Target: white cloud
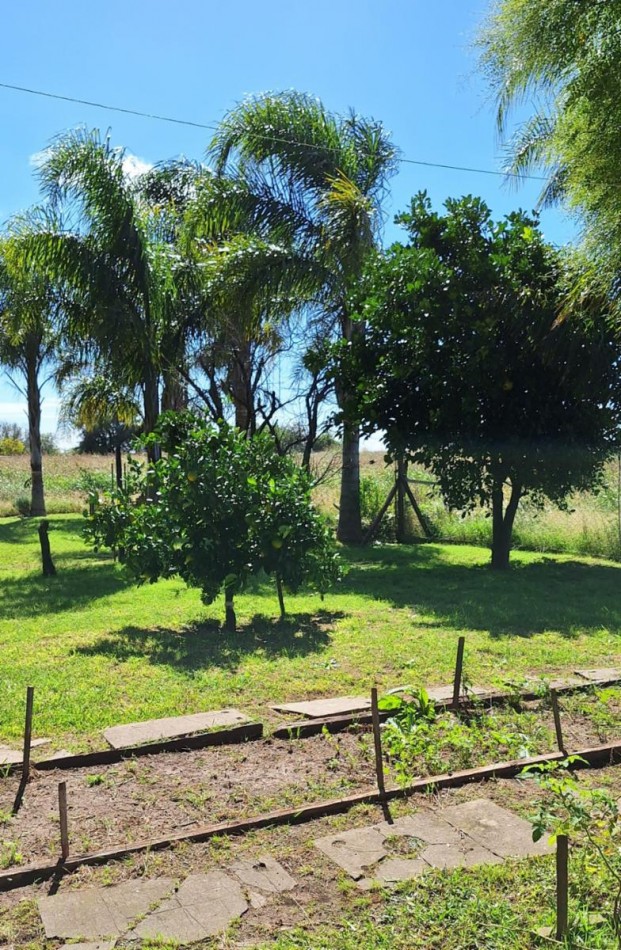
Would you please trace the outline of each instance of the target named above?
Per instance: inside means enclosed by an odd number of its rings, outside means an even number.
[[[34,153],[30,156],[29,161],[29,165],[35,169],[39,169],[49,156],[50,148],[45,148]]]
[[[125,152],[123,159],[123,169],[125,174],[129,179],[133,179],[149,171],[154,165],[130,152]],[[50,152],[50,148],[46,148],[31,154],[29,161],[30,166],[38,170],[47,159]]]
[[[140,158],[132,153],[126,152],[123,158],[123,169],[125,174],[128,178],[133,179],[151,170],[153,166],[152,164]]]

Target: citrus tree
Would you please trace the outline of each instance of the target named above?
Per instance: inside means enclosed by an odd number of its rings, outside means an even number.
[[[132,461],[128,484],[97,503],[87,525],[87,535],[95,545],[122,549],[124,563],[139,582],[154,582],[161,578],[177,576],[201,590],[204,603],[212,603],[223,589],[225,596],[227,630],[235,631],[236,622],[233,600],[251,578],[263,573],[276,579],[281,615],[285,613],[283,588],[294,592],[304,585],[323,592],[341,577],[338,559],[329,527],[311,503],[311,479],[290,457],[276,455],[270,436],[249,437],[224,424],[217,428],[191,413],[164,413],[155,431],[143,440],[148,449],[151,440],[162,446],[163,456],[144,470],[138,461]]]

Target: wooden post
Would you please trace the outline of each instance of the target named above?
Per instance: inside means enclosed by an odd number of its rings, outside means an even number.
[[[401,544],[405,543],[406,529],[405,489],[406,467],[405,461],[401,458],[397,461],[396,482],[396,500],[395,535],[397,543]]]
[[[556,939],[560,941],[566,936],[568,928],[568,837],[564,835],[558,835],[556,841]]]
[[[377,688],[373,687],[371,691],[371,696],[372,718],[375,752],[375,760],[378,789],[381,796],[385,796],[385,784],[383,764],[382,749],[380,727]]]
[[[453,709],[458,709],[460,702],[461,689],[463,673],[463,661],[465,641],[465,636],[460,636],[458,640],[457,654],[456,659],[453,687],[453,694],[452,705]]]
[[[31,746],[34,696],[34,687],[30,686],[27,689],[26,706],[22,770],[22,781],[28,781],[30,774],[30,764]]]
[[[48,533],[49,527],[49,521],[44,519],[39,522],[38,531],[41,551],[42,563],[42,569],[44,576],[56,576],[56,570],[52,558]]]
[[[559,751],[566,755],[566,751],[562,732],[562,728],[557,693],[555,689],[551,687],[550,692],[550,696],[554,720],[556,734],[557,744]]]
[[[66,782],[61,782],[58,786],[59,816],[60,822],[60,829],[61,851],[62,859],[66,860],[69,856],[68,816],[67,807],[67,791]]]

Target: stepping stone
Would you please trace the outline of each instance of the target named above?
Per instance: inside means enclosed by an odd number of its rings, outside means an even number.
[[[553,849],[544,838],[535,843],[532,839],[532,828],[529,822],[502,808],[490,800],[480,799],[449,807],[442,811],[442,818],[458,830],[466,834],[478,844],[502,858],[511,857],[521,857],[543,855],[551,853]]]
[[[429,698],[438,703],[448,703],[452,702],[453,696],[453,685],[433,687],[426,689]],[[469,687],[465,697],[472,696],[484,696],[490,693],[491,689],[482,687]]]
[[[530,824],[488,800],[478,800],[445,809],[441,814],[425,811],[397,819],[393,824],[386,822],[316,840],[314,845],[355,879],[361,888],[367,890],[375,883],[391,883],[412,879],[431,867],[442,869],[499,863],[507,856],[529,856],[549,853],[552,849],[544,842],[533,843]]]
[[[249,908],[239,883],[223,872],[216,871],[201,875],[191,875],[183,883],[175,895],[162,903],[157,910],[151,913],[128,935],[129,939],[162,938],[182,944],[201,941],[222,931],[234,920],[242,916]]]
[[[175,717],[171,717],[116,726],[106,729],[103,734],[108,743],[115,749],[120,749],[162,740],[180,738],[217,728],[237,726],[252,721],[236,709],[222,710]]]
[[[116,940],[111,940],[113,941],[78,943],[64,944],[59,950],[113,950],[116,944]]]
[[[23,749],[16,750],[4,745],[0,745],[0,766],[10,764],[22,764],[23,758]],[[32,750],[39,748],[46,745],[50,744],[52,740],[47,738],[33,739],[30,746]],[[71,755],[63,750],[54,754],[49,758],[58,758]]]
[[[18,751],[6,746],[0,746],[0,766],[5,765],[21,764],[23,755],[22,750]]]
[[[370,711],[371,707],[370,698],[358,696],[348,696],[346,697],[333,697],[304,702],[300,702],[272,705],[271,708],[280,712],[292,713],[310,718],[322,718],[331,716],[351,714]]]
[[[367,869],[388,856],[384,846],[384,835],[375,825],[345,832],[315,840],[314,845],[328,857],[342,868],[355,880],[363,878]]]
[[[280,893],[291,890],[296,886],[296,882],[281,865],[269,856],[264,856],[255,861],[240,861],[230,866],[228,870],[236,876],[241,883],[248,887],[271,893]]]
[[[38,905],[47,939],[76,937],[93,938],[122,935],[135,918],[146,913],[153,904],[167,896],[173,888],[173,880],[165,878],[128,881],[111,887],[75,891],[39,898]]]
[[[575,670],[574,672],[579,676],[594,683],[601,682],[611,682],[621,680],[621,670],[617,668],[601,668],[597,669]]]

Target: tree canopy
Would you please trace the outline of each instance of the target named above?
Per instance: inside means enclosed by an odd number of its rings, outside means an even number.
[[[621,257],[621,206],[618,183],[621,172],[621,1],[587,2],[583,0],[496,0],[479,39],[482,63],[496,100],[499,129],[508,136],[508,169],[522,174],[544,169],[550,177],[541,197],[547,203],[561,198],[582,216],[588,248],[599,264],[591,275],[615,281]],[[509,135],[511,110],[527,103],[531,115]]]
[[[223,423],[218,429],[191,413],[165,413],[146,442],[157,441],[165,454],[146,470],[134,460],[126,485],[116,490],[108,502],[97,504],[87,532],[95,544],[122,549],[124,562],[137,580],[154,582],[160,578],[179,576],[189,584],[200,588],[205,603],[211,603],[224,588],[228,628],[235,629],[233,598],[255,576],[263,573],[275,578],[281,609],[284,615],[283,585],[294,592],[304,584],[323,592],[341,576],[331,530],[310,503],[311,478],[292,458],[275,454],[271,437],[262,433],[251,438]]]
[[[344,351],[343,363],[357,394],[357,411],[366,432],[384,431],[391,455],[405,455],[430,467],[450,508],[468,509],[479,503],[493,509],[493,567],[507,567],[513,519],[520,499],[527,495],[561,503],[569,492],[596,485],[603,463],[621,439],[621,342],[602,314],[595,320],[590,312],[559,316],[565,276],[562,258],[543,239],[536,219],[518,211],[495,223],[485,202],[471,197],[447,201],[445,214],[436,214],[424,192],[413,199],[410,211],[399,218],[411,238],[407,245],[396,244],[372,264],[353,303],[355,315],[368,323],[366,337]]]

